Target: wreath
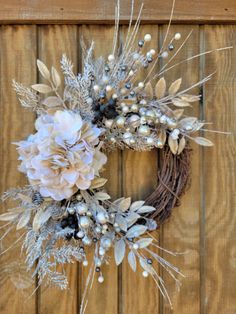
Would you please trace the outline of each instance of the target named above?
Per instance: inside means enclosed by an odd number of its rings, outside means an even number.
[[[184,109],[200,99],[199,95],[190,94],[191,89],[206,82],[211,75],[184,89],[181,88],[181,77],[167,84],[164,75],[170,68],[167,62],[159,72],[155,72],[155,65],[164,59],[171,61],[182,47],[181,34],[177,33],[167,42],[167,35],[159,52],[151,47],[151,34],[137,40],[140,15],[132,29],[132,15],[124,44],[117,50],[117,43],[119,20],[117,16],[112,54],[94,60],[93,53],[94,42],[87,48],[83,42],[83,72],[78,74],[73,73],[73,65],[66,55],[62,55],[61,68],[64,78],[63,93],[60,93],[62,82],[61,76],[53,66],[50,70],[42,61],[37,60],[38,69],[45,82],[27,87],[13,80],[13,85],[22,106],[37,113],[35,124],[36,132],[24,140],[16,143],[20,162],[19,171],[25,174],[29,182],[27,186],[9,190],[2,197],[3,201],[10,199],[16,201],[16,205],[0,216],[0,221],[5,221],[8,228],[24,229],[22,248],[26,255],[27,268],[33,270],[33,275],[38,277],[39,286],[43,281],[58,286],[63,289],[69,285],[66,275],[57,271],[57,266],[76,261],[81,262],[84,267],[88,267],[87,253],[93,250],[93,257],[81,307],[81,313],[85,312],[85,302],[90,285],[96,276],[99,283],[104,281],[102,270],[104,264],[109,264],[109,254],[113,248],[116,265],[121,264],[127,251],[129,265],[134,272],[138,262],[141,266],[143,277],[151,276],[166,299],[170,301],[164,282],[154,267],[158,263],[178,282],[175,273],[180,274],[179,270],[151,249],[161,248],[151,232],[159,228],[170,215],[173,208],[180,204],[180,198],[189,184],[191,151],[189,142],[193,141],[199,145],[212,146],[212,141],[195,134],[207,124],[195,117],[185,115]],[[140,151],[159,149],[161,158],[161,167],[158,173],[158,185],[154,192],[145,200],[137,200],[131,203],[131,198],[120,198],[114,201],[104,189],[107,179],[102,177],[102,172],[107,160],[107,152],[116,148]],[[144,81],[139,81],[139,72],[144,69],[148,70]],[[148,52],[144,54],[144,46],[148,47]],[[188,59],[198,58],[198,54]]]

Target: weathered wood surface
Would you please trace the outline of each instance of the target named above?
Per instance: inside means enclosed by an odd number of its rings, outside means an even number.
[[[1,45],[0,49],[1,61],[1,72],[0,121],[1,128],[0,135],[1,144],[0,147],[0,162],[1,174],[0,181],[2,194],[7,189],[26,184],[25,177],[17,171],[17,153],[15,147],[10,143],[20,140],[28,135],[33,129],[34,116],[19,105],[14,92],[11,87],[12,83],[12,79],[16,78],[25,84],[29,84],[36,79],[35,59],[36,57],[36,26],[3,26],[0,31]],[[3,281],[0,288],[0,314],[12,313],[27,314],[36,313],[36,294],[26,302],[22,300],[26,300],[30,292],[24,292],[17,290],[10,280],[10,276],[15,274],[9,273],[8,279]],[[4,274],[7,266],[12,262],[16,261],[16,255],[19,256],[21,250],[17,248],[9,251],[6,255],[0,256],[0,274],[1,278],[5,278]],[[10,246],[12,242],[17,240],[19,233],[15,235],[11,232],[11,234],[3,247],[1,247],[1,251]]]
[[[183,86],[195,82],[201,77],[217,70],[216,76],[203,88],[203,98],[200,105],[195,104],[194,113],[215,124],[211,128],[234,132],[229,136],[206,133],[215,143],[215,147],[202,149],[193,144],[192,173],[192,185],[182,200],[182,205],[174,210],[173,215],[157,235],[160,239],[160,244],[166,248],[174,251],[187,252],[177,257],[168,257],[172,263],[178,266],[186,276],[182,281],[182,287],[178,293],[173,281],[163,272],[174,308],[173,312],[177,314],[216,314],[220,313],[229,314],[236,313],[235,291],[236,287],[236,244],[235,183],[235,98],[236,57],[235,49],[194,60],[186,65],[178,67],[166,74],[169,82],[183,76]],[[4,26],[0,29],[1,85],[0,107],[1,139],[0,157],[1,161],[1,192],[10,187],[25,184],[24,176],[17,172],[17,155],[14,147],[9,143],[23,138],[33,130],[34,116],[20,107],[11,88],[11,78],[28,84],[41,80],[36,74],[36,57],[42,59],[45,63],[59,67],[59,59],[64,51],[74,61],[75,69],[81,69],[82,61],[79,38],[83,35],[85,42],[96,40],[95,55],[109,54],[113,30],[113,26],[83,25],[48,25],[34,26]],[[105,283],[101,285],[95,281],[94,288],[90,296],[87,310],[87,314],[142,314],[171,313],[170,309],[158,294],[150,278],[145,280],[140,273],[133,273],[126,262],[118,271],[112,261],[111,265],[104,270]],[[88,269],[75,264],[67,267],[70,280],[70,290],[64,292],[50,288],[46,290],[42,288],[30,299],[16,290],[8,280],[5,285],[0,285],[0,313],[24,314],[33,313],[77,314]],[[122,194],[131,196],[135,199],[145,197],[155,185],[158,164],[156,151],[137,153],[129,151],[111,153],[105,175],[109,180],[108,188],[114,198]],[[236,26],[204,26],[176,25],[171,28],[171,35],[178,30],[185,36],[192,28],[193,33],[186,46],[178,55],[176,60],[180,60],[202,51],[236,43]],[[152,33],[156,46],[161,45],[166,26],[143,25],[139,34]],[[0,270],[6,261],[4,257],[0,257]],[[15,258],[18,254],[13,250],[10,255]],[[120,33],[121,39],[124,29]]]
[[[214,79],[208,82],[204,89],[204,109],[203,118],[214,123],[214,128],[226,131],[231,131],[233,134],[226,136],[220,136],[213,133],[211,137],[215,144],[213,149],[203,150],[203,167],[202,171],[204,183],[202,199],[203,201],[202,208],[204,216],[202,222],[201,234],[202,241],[201,245],[202,249],[202,279],[201,283],[202,289],[202,312],[211,314],[216,313],[222,313],[231,314],[236,312],[236,303],[235,299],[236,283],[236,213],[235,209],[236,159],[236,142],[235,138],[236,132],[236,127],[235,123],[236,113],[235,105],[236,89],[235,78],[236,58],[235,49],[220,55],[216,54],[210,55],[205,61],[205,73],[212,72],[213,69],[217,69]],[[206,26],[204,29],[204,43],[205,49],[213,49],[218,46],[231,44],[236,42],[236,28],[233,26],[221,27],[223,26],[213,27]]]
[[[91,1],[85,0],[52,0],[46,1],[38,0],[34,1],[24,0],[12,0],[8,1],[0,0],[0,19],[1,23],[43,23],[47,24],[52,23],[77,23],[81,24],[86,23],[113,23],[114,17],[114,7],[117,1],[115,0],[106,1],[102,0],[95,0]],[[236,21],[236,2],[233,0],[227,0],[223,1],[219,0],[176,0],[174,19],[175,22],[215,23],[216,22],[227,23]],[[170,10],[172,5],[172,0],[135,0],[135,16],[137,16],[138,9],[143,1],[144,3],[143,18],[143,22],[150,23],[157,23],[168,22],[170,14]],[[131,0],[121,0],[121,20],[126,23],[129,19],[130,6]]]
[[[72,25],[55,25],[53,26],[42,26],[38,27],[38,58],[48,65],[50,69],[52,65],[60,72],[60,60],[64,52],[73,62],[75,70],[77,69],[77,61],[79,57],[77,54],[77,27]],[[38,307],[38,314],[75,313],[77,308],[78,292],[77,286],[78,271],[76,263],[71,265],[66,265],[65,270],[69,275],[69,290],[63,291],[57,288],[40,288]],[[37,80],[42,81],[42,77],[39,76]]]
[[[163,313],[173,313],[178,314],[199,313],[200,303],[200,278],[199,257],[200,253],[199,232],[199,227],[201,203],[200,182],[201,171],[200,166],[201,159],[199,146],[193,145],[194,152],[192,155],[191,162],[192,172],[191,170],[192,182],[191,187],[181,199],[182,206],[174,209],[173,214],[169,220],[162,228],[162,239],[161,243],[163,247],[172,251],[183,252],[184,254],[177,257],[173,257],[164,253],[164,257],[179,268],[186,278],[179,277],[182,284],[181,288],[181,293],[178,292],[178,288],[174,283],[173,279],[163,269],[163,276],[166,282],[173,304],[173,312],[166,302],[162,304],[163,309]],[[191,55],[195,55],[199,53],[200,48],[199,37],[199,26],[181,25],[171,27],[170,38],[177,31],[181,33],[184,39],[192,30],[192,34],[187,43],[178,56],[173,60],[173,64],[181,61],[187,58]],[[196,59],[186,64],[182,64],[174,68],[166,73],[166,79],[169,84],[182,76],[182,89],[199,81],[199,74],[200,60]],[[191,116],[200,116],[199,104],[195,103],[193,108],[187,110]],[[162,30],[162,38],[166,31],[166,26]],[[198,94],[199,90],[195,88],[192,92]]]

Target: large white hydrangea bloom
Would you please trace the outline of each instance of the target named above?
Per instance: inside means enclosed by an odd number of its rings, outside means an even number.
[[[98,175],[101,168],[107,161],[106,156],[101,152],[97,146],[99,142],[98,136],[102,133],[100,129],[87,122],[84,122],[79,114],[71,111],[61,111],[57,110],[53,115],[48,114],[42,115],[36,120],[35,125],[37,132],[29,136],[27,140],[18,142],[19,161],[22,160],[19,170],[26,174],[31,184],[45,197],[50,197],[58,201],[71,197],[78,189],[85,190],[89,188],[93,179]]]

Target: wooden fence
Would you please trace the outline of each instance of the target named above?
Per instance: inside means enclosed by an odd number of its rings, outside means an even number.
[[[172,217],[156,235],[160,240],[162,246],[173,251],[187,252],[186,254],[170,258],[171,262],[181,268],[185,275],[180,292],[167,274],[163,273],[173,304],[173,311],[163,301],[151,279],[144,279],[140,273],[133,273],[126,262],[118,270],[113,261],[104,271],[105,281],[103,285],[95,282],[89,301],[87,314],[152,314],[156,313],[195,314],[236,314],[236,199],[235,191],[236,143],[235,139],[236,123],[236,50],[232,49],[224,52],[211,54],[175,68],[166,75],[170,82],[182,76],[185,86],[194,83],[204,76],[216,71],[214,78],[202,88],[202,102],[194,107],[194,113],[203,119],[212,122],[214,129],[233,132],[231,136],[207,134],[216,144],[213,148],[200,148],[193,144],[192,167],[192,185],[182,200],[182,205],[174,210]],[[108,54],[110,50],[114,28],[112,24],[115,1],[101,0],[88,1],[82,0],[20,1],[14,0],[4,1],[0,0],[0,86],[0,146],[1,192],[8,188],[25,184],[25,177],[17,171],[17,153],[11,142],[22,139],[33,131],[34,116],[20,106],[11,87],[12,78],[25,84],[30,84],[39,80],[36,70],[36,58],[59,69],[59,61],[62,53],[66,53],[72,60],[77,70],[81,69],[81,56],[80,39],[82,35],[87,42],[96,40],[95,55]],[[183,37],[193,30],[187,45],[178,55],[176,60],[180,60],[203,51],[236,44],[236,2],[232,0],[221,1],[217,0],[177,0],[174,22],[169,33],[181,32]],[[0,281],[0,314],[52,314],[79,313],[79,305],[86,278],[87,269],[74,264],[66,267],[70,280],[70,290],[62,291],[53,288],[45,289],[41,288],[31,297],[15,288],[10,278]],[[142,198],[148,195],[156,184],[156,171],[158,167],[158,151],[139,153],[126,150],[110,154],[106,174],[109,179],[108,190],[115,197],[122,195],[132,195],[133,199]],[[144,23],[140,28],[140,39],[146,32],[151,34],[157,47],[161,45],[167,26],[172,1],[146,0],[143,17]],[[122,25],[119,35],[121,39],[127,27],[129,0],[123,0],[121,15]],[[2,271],[7,262],[6,256],[0,259],[0,279]],[[17,253],[13,249],[10,254],[17,262]],[[141,1],[137,1],[137,8]]]

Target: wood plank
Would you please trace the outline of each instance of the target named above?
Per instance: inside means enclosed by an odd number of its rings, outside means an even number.
[[[27,184],[25,176],[16,170],[19,163],[17,160],[18,156],[15,146],[10,143],[23,139],[31,133],[33,129],[34,114],[22,107],[17,100],[15,93],[12,88],[12,79],[14,78],[23,84],[28,85],[36,79],[36,73],[34,65],[36,56],[36,26],[7,26],[1,28],[0,32],[1,44],[0,50],[1,60],[1,88],[0,123],[1,127],[0,138],[1,143],[0,148],[0,158],[1,176],[0,181],[1,189],[1,193],[10,188],[23,186]],[[12,313],[27,314],[36,313],[36,294],[28,298],[35,288],[34,286],[28,291],[19,290],[8,280],[1,282],[0,295],[0,310],[1,314]],[[20,257],[20,247],[12,249],[1,257],[0,265],[1,279],[4,275],[4,269],[12,262],[19,261]],[[8,238],[5,248],[8,247],[19,237],[19,233],[14,230]],[[7,209],[5,205],[1,210]]]
[[[0,0],[0,19],[1,23],[47,23],[76,23],[80,24],[87,23],[113,23],[114,19],[114,8],[117,0],[110,1],[98,0],[94,0],[91,6],[91,1],[83,0],[53,0],[47,1],[37,0],[33,1],[23,0],[19,1],[15,0],[8,1]],[[200,0],[196,2],[195,0],[177,0],[176,5],[174,19],[175,22],[215,23],[217,22],[224,23],[236,22],[236,2],[233,0]],[[145,0],[145,4],[143,17],[143,21],[149,23],[162,23],[168,21],[170,15],[172,0]],[[129,19],[131,0],[121,0],[121,20],[126,23]],[[135,16],[137,16],[137,12],[143,0],[135,0]]]
[[[125,150],[123,153],[123,169],[122,173],[123,185],[123,194],[128,197],[131,196],[133,201],[145,199],[153,190],[157,182],[157,151],[153,150],[149,152],[136,152],[129,150]],[[122,265],[122,271],[121,278],[122,282],[120,294],[121,294],[120,309],[120,313],[127,313],[131,314],[142,313],[158,313],[159,303],[158,290],[152,278],[144,278],[142,275],[142,270],[140,266],[134,274],[128,263],[126,258],[124,263]],[[158,49],[158,26],[145,25],[140,27],[139,34],[137,40],[142,39],[146,33],[152,34],[152,40],[150,45],[147,45],[143,48],[147,51],[151,48]],[[140,77],[140,81],[144,80],[148,72],[144,70]],[[158,238],[158,232],[153,232],[154,237]]]
[[[42,26],[38,27],[38,58],[48,65],[49,69],[52,65],[60,72],[60,60],[63,53],[65,53],[73,61],[76,72],[77,64],[77,27],[64,25],[62,26],[57,25],[53,26]],[[61,290],[54,287],[50,287],[44,291],[43,288],[39,304],[39,313],[48,314],[58,313],[62,314],[67,313],[77,313],[77,280],[78,276],[76,263],[71,265],[66,265],[65,270],[68,276],[70,286],[70,290]]]
[[[162,313],[168,313],[195,314],[199,313],[199,308],[200,302],[199,293],[200,289],[199,284],[200,275],[199,266],[199,216],[201,201],[201,197],[200,176],[201,172],[200,165],[200,150],[198,146],[190,143],[193,150],[191,158],[191,187],[181,199],[181,206],[173,209],[173,213],[169,220],[163,226],[163,233],[161,246],[175,252],[187,252],[182,256],[174,257],[164,253],[165,258],[180,269],[187,278],[180,278],[182,285],[179,292],[173,279],[163,270],[163,275],[173,306],[172,311],[167,302],[163,302]],[[170,65],[174,64],[189,57],[199,53],[199,30],[198,26],[180,25],[171,26],[170,35],[171,39],[176,32],[181,32],[182,37],[181,42],[193,29],[193,32],[186,44]],[[199,80],[199,60],[195,59],[190,62],[183,64],[172,69],[164,75],[168,84],[181,77],[183,80],[181,89],[190,86]],[[199,117],[199,105],[195,102],[193,108],[185,111],[187,115]],[[199,90],[195,89],[190,92],[198,94]],[[176,41],[176,50],[180,44]]]
[[[113,253],[112,249],[110,253],[111,259],[109,266],[103,266],[102,271],[105,280],[103,284],[97,283],[97,275],[95,278],[93,286],[89,296],[86,313],[107,314],[116,314],[118,309],[118,270],[114,262]],[[83,37],[85,42],[88,46],[93,39],[95,41],[94,56],[98,57],[102,56],[107,57],[112,49],[112,44],[114,28],[109,26],[96,26],[93,25],[89,26],[81,26],[79,35]],[[108,162],[105,166],[106,170],[104,174],[104,177],[108,178],[107,189],[113,198],[117,198],[120,194],[120,174],[119,170],[121,153],[117,151],[108,154]],[[81,274],[81,294],[83,293],[89,269],[89,265],[87,268],[83,268]],[[92,249],[88,261],[91,266],[93,254]]]
[[[222,53],[212,54],[205,58],[205,74],[218,70],[213,78],[206,86],[204,90],[205,100],[204,105],[204,119],[213,123],[209,128],[217,130],[231,131],[232,135],[228,136],[219,134],[215,134],[205,133],[216,145],[212,148],[204,150],[204,159],[203,170],[204,188],[205,196],[204,200],[205,214],[205,225],[201,228],[204,233],[205,241],[203,244],[202,261],[204,265],[202,287],[202,313],[209,313],[207,314],[220,313],[231,314],[236,312],[235,292],[236,288],[236,262],[235,258],[236,254],[236,231],[235,227],[236,223],[236,214],[235,210],[236,204],[235,192],[236,178],[235,176],[236,166],[235,152],[236,142],[235,134],[236,130],[235,120],[236,114],[235,98],[236,99],[235,77],[236,59],[235,49]],[[215,27],[207,26],[204,29],[204,43],[205,49],[213,49],[223,46],[232,45],[236,40],[236,26],[219,26]]]

